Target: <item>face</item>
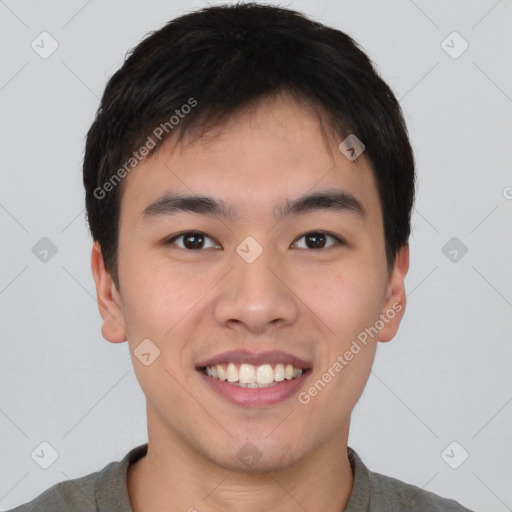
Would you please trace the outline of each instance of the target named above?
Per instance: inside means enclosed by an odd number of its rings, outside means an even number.
[[[118,343],[128,339],[136,375],[146,397],[149,433],[218,466],[239,471],[278,470],[309,457],[347,439],[350,414],[368,379],[378,341],[388,341],[395,335],[405,308],[404,278],[408,267],[408,248],[402,248],[392,273],[387,272],[381,207],[372,170],[363,155],[351,162],[336,148],[340,141],[324,141],[317,116],[286,96],[231,118],[210,137],[178,144],[169,139],[153,157],[137,166],[126,179],[120,211],[118,262],[120,288],[118,293],[104,267],[98,245],[94,245],[92,263],[106,340]],[[210,201],[177,201],[177,195],[209,197]],[[318,197],[300,202],[296,200],[313,195]]]

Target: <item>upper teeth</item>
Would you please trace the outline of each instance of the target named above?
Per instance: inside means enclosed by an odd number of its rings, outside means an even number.
[[[274,382],[279,382],[286,379],[289,380],[302,374],[302,369],[297,368],[290,364],[276,364],[274,369],[271,364],[266,364],[258,366],[244,363],[240,364],[239,369],[233,362],[226,365],[218,365],[206,367],[206,374],[215,378],[233,383],[247,384],[249,388],[259,385],[267,385]]]

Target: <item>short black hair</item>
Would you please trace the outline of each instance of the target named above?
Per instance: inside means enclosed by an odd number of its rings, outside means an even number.
[[[352,38],[340,31],[326,26],[290,9],[252,3],[210,7],[189,13],[170,21],[160,29],[150,33],[128,54],[123,65],[108,81],[94,121],[87,134],[83,168],[87,216],[92,236],[101,246],[106,268],[119,289],[117,257],[119,217],[124,178],[142,158],[151,156],[165,139],[175,132],[179,141],[194,129],[206,130],[220,124],[233,114],[265,98],[287,92],[304,103],[315,106],[341,138],[353,134],[365,144],[365,155],[375,176],[382,209],[388,271],[393,267],[398,250],[408,242],[411,229],[410,223],[415,193],[415,173],[414,158],[401,108],[391,89],[379,76],[369,58]]]

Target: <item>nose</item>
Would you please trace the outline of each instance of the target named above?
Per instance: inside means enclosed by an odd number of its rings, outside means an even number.
[[[290,277],[285,268],[276,261],[276,256],[269,251],[264,250],[255,261],[248,263],[235,253],[233,262],[235,266],[220,283],[220,293],[214,307],[214,315],[217,323],[225,327],[245,330],[254,334],[260,334],[270,329],[274,329],[297,322],[299,311],[299,304],[300,300],[293,292],[293,284]]]

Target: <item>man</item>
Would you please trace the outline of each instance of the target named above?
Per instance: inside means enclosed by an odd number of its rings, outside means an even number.
[[[177,18],[142,41],[108,83],[96,118],[88,134],[84,163],[87,214],[93,237],[92,264],[105,339],[116,344],[128,340],[136,375],[146,397],[149,441],[99,472],[54,486],[31,502],[13,510],[158,512],[169,511],[380,511],[463,511],[462,505],[368,470],[354,450],[347,446],[351,413],[369,377],[378,341],[385,342],[394,338],[406,308],[404,281],[409,265],[408,241],[414,194],[414,159],[398,102],[357,45],[346,35],[285,9],[248,4],[206,9]]]

